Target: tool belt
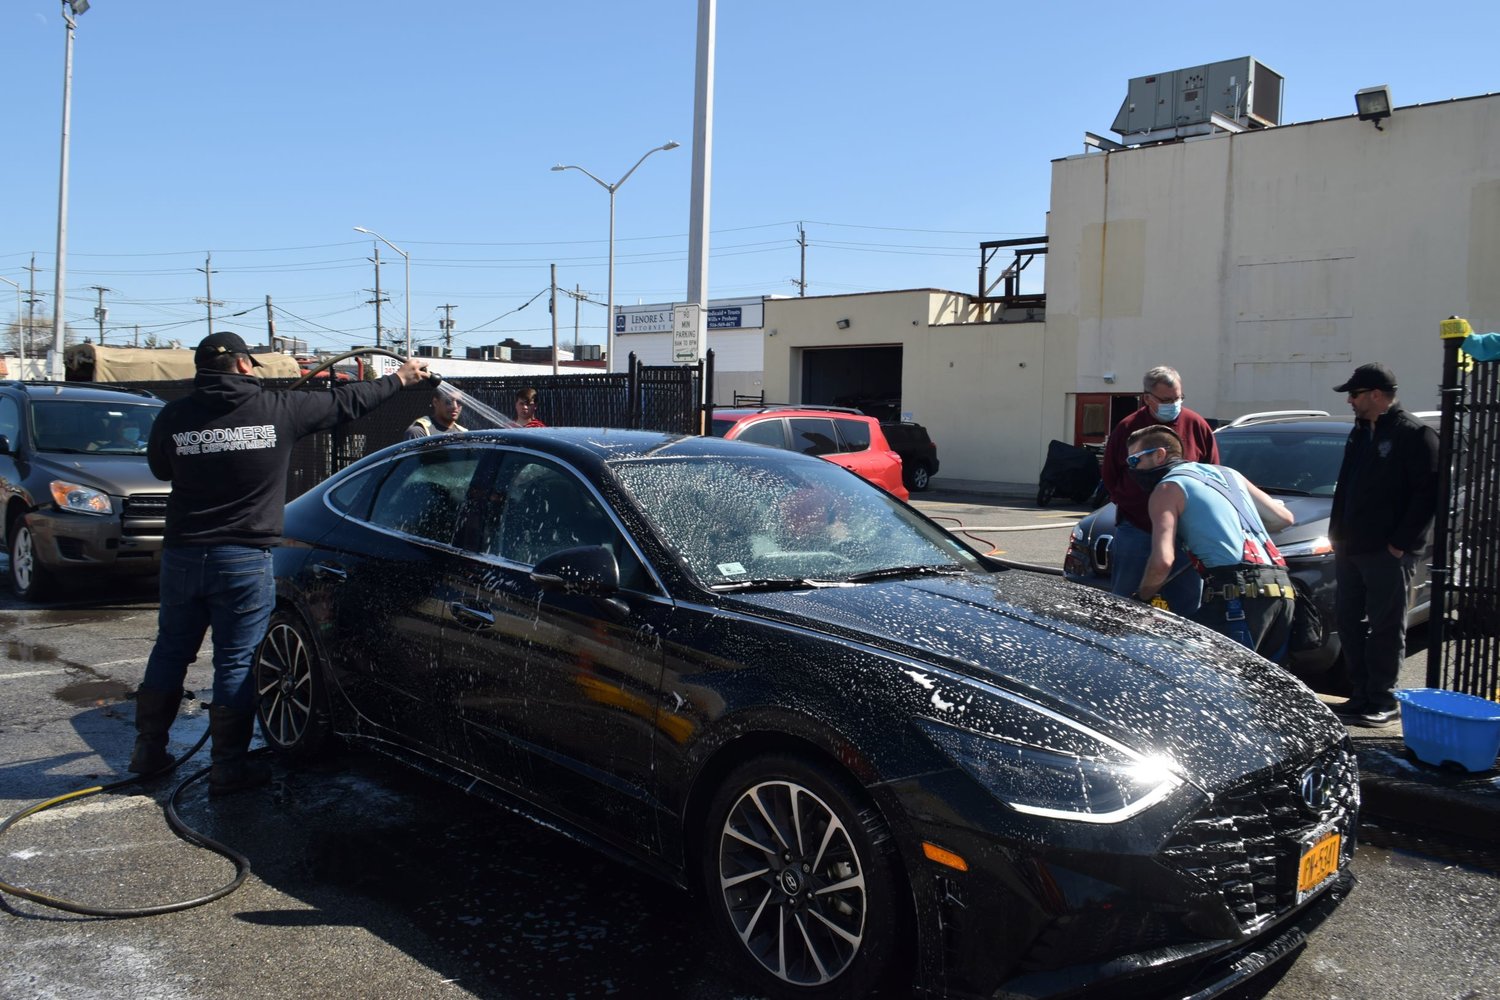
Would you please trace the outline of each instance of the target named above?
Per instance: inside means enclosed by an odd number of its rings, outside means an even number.
[[[1294,600],[1295,590],[1287,573],[1279,568],[1238,568],[1229,570],[1211,570],[1205,581],[1202,599],[1204,604],[1219,600],[1228,601],[1261,597]]]

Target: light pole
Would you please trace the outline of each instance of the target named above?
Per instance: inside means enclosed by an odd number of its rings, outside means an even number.
[[[669,141],[664,144],[649,150],[614,184],[609,184],[581,166],[558,164],[550,169],[555,172],[571,169],[580,171],[605,189],[609,194],[608,292],[608,311],[606,341],[606,371],[614,371],[614,351],[615,319],[614,315],[615,193],[635,170],[653,153],[678,148],[679,142]]]
[[[62,0],[66,31],[60,166],[59,198],[55,280],[53,339],[53,354],[50,373],[53,380],[60,381],[65,377],[63,360],[65,323],[64,313],[66,230],[69,154],[71,81],[73,44],[76,25],[74,18],[89,9],[89,0]]]
[[[410,259],[409,254],[379,234],[364,227],[355,226],[355,231],[373,236],[404,257],[405,265],[405,323],[406,355],[408,359],[412,356],[411,327],[410,274]]]
[[[25,380],[26,359],[25,340],[28,331],[24,330],[21,317],[22,291],[19,282],[0,276],[0,280],[13,285],[16,289],[17,304],[16,309],[16,321],[18,360],[20,372],[18,377],[21,381]]]

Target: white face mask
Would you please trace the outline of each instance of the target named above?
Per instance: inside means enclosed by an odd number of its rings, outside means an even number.
[[[123,440],[130,443],[138,443],[140,432],[138,428],[132,426],[128,426],[121,429],[121,436]]]

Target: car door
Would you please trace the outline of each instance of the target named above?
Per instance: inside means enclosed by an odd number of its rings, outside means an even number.
[[[361,724],[374,724],[377,736],[449,753],[460,743],[456,722],[443,707],[437,682],[447,610],[454,596],[446,590],[452,579],[451,563],[460,556],[451,542],[472,481],[487,452],[470,446],[422,449],[390,463],[365,490],[358,505],[317,546],[307,563],[316,593],[308,596],[311,603],[328,609],[328,632],[323,646],[334,668],[334,676],[358,711]]]
[[[602,499],[574,469],[550,458],[518,451],[507,455],[490,487],[486,515],[468,539],[469,555],[445,589],[455,596],[444,641],[445,676],[462,679],[452,691],[454,714],[462,720],[476,765],[529,797],[612,838],[637,846],[657,843],[652,762],[662,664],[660,636],[666,633],[673,608]],[[622,590],[610,599],[546,592],[530,578],[531,566],[556,551],[585,545],[604,545],[613,552],[621,570]]]

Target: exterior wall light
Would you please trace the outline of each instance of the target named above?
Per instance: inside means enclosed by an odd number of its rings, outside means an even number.
[[[1380,85],[1359,90],[1355,93],[1355,98],[1359,120],[1372,122],[1378,130],[1384,130],[1379,121],[1392,116],[1392,105],[1389,85]]]
[[[849,328],[851,324],[850,320],[846,318],[842,318],[837,320],[836,321],[836,327],[841,330],[845,330]]]

